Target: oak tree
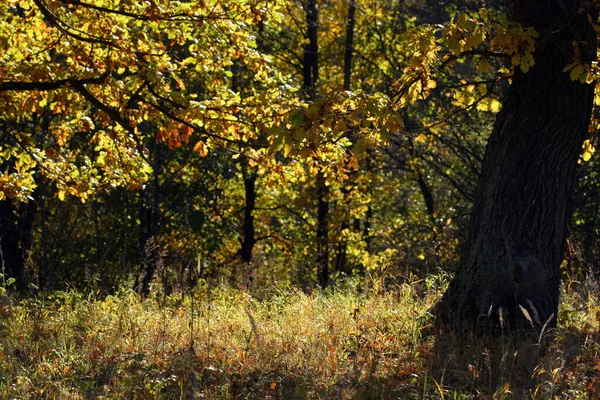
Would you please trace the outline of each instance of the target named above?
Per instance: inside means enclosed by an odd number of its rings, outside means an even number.
[[[560,271],[570,215],[569,197],[573,186],[577,162],[584,141],[587,137],[594,97],[594,86],[585,71],[589,71],[596,56],[595,10],[587,2],[537,1],[514,1],[510,3],[512,19],[527,28],[537,31],[531,69],[527,71],[517,69],[489,139],[475,195],[469,231],[458,270],[438,308],[441,318],[459,332],[492,325],[507,325],[511,328],[556,325],[559,297]],[[570,75],[565,70],[573,69],[575,64],[581,72]]]

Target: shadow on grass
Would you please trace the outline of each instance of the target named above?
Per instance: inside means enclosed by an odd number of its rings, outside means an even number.
[[[438,398],[513,399],[562,399],[581,398],[600,399],[600,364],[598,356],[600,348],[600,335],[597,329],[581,329],[573,327],[561,327],[549,331],[540,336],[531,334],[527,335],[520,333],[490,337],[473,336],[457,338],[449,334],[438,336],[430,357],[429,369],[437,394],[430,393]]]

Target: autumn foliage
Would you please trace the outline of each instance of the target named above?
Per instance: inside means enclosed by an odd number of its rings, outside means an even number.
[[[381,396],[452,396],[452,388],[428,372],[435,353],[430,310],[459,262],[489,136],[512,81],[535,70],[536,48],[547,42],[547,35],[515,17],[498,1],[435,2],[356,0],[235,0],[151,1],[5,0],[0,3],[0,295],[0,322],[11,327],[0,347],[0,366],[10,373],[0,380],[0,394],[41,396],[171,396],[192,393],[226,397],[239,395],[360,396],[387,382]],[[595,133],[600,123],[595,109],[579,158],[579,185],[574,189],[567,258],[559,271],[567,285],[589,280],[600,271],[598,209],[600,188]],[[595,383],[581,380],[571,386],[559,374],[583,375],[582,364],[572,358],[569,365],[537,367],[536,373],[554,382],[530,393],[598,393]],[[576,42],[563,72],[571,82],[594,86],[598,79],[598,63],[585,61]],[[512,389],[484,380],[486,364],[470,362],[469,384],[479,393],[503,397]],[[98,384],[80,381],[70,386],[40,378],[45,374],[93,376]],[[305,323],[303,335],[273,333],[299,315]],[[597,323],[589,311],[586,328],[568,332],[596,340]],[[594,296],[583,300],[565,287],[569,302],[561,310],[580,303],[595,310]],[[576,16],[596,23],[592,5],[584,1]],[[56,310],[66,311],[69,327],[62,333]],[[27,381],[14,367],[21,361],[34,376]],[[40,341],[40,352],[28,347],[17,354],[17,344]],[[104,331],[95,331],[87,314],[96,315]],[[271,364],[263,360],[269,347],[279,352]],[[27,321],[26,314],[48,319],[45,323]],[[53,349],[57,337],[65,343],[62,353]],[[212,305],[222,314],[209,323]],[[198,330],[185,328],[192,319]],[[199,348],[210,336],[216,341]],[[130,337],[116,339],[121,330]]]

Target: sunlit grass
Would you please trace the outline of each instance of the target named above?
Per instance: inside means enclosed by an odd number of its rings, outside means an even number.
[[[3,314],[0,335],[0,398],[309,398],[471,398],[475,395],[491,395],[497,398],[511,398],[519,378],[511,371],[504,380],[488,379],[485,369],[485,356],[481,364],[467,365],[469,356],[481,359],[487,350],[475,343],[467,349],[454,349],[466,356],[457,358],[467,372],[461,379],[450,379],[444,368],[462,368],[432,361],[436,338],[424,334],[430,331],[431,315],[427,312],[444,290],[444,279],[433,277],[425,281],[404,282],[389,290],[369,291],[351,285],[347,288],[307,294],[293,289],[277,292],[262,300],[255,299],[248,293],[224,287],[204,287],[190,294],[140,300],[137,295],[127,290],[100,300],[77,293],[56,293],[44,299],[11,300],[10,310]],[[600,390],[596,382],[600,369],[597,359],[599,344],[597,313],[600,309],[595,298],[572,292],[563,294],[560,328],[551,333],[553,340],[533,372],[535,385],[526,388],[528,396],[542,398],[586,398]]]

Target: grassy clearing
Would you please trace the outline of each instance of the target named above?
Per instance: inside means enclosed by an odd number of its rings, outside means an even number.
[[[476,343],[460,344],[448,337],[437,343],[433,337],[424,335],[432,319],[427,311],[439,297],[445,285],[439,278],[431,278],[426,282],[405,283],[390,292],[362,293],[352,288],[308,295],[296,290],[275,293],[263,300],[257,300],[247,293],[222,287],[199,290],[193,295],[141,300],[128,290],[98,301],[76,293],[56,293],[45,299],[14,300],[2,309],[0,336],[0,398],[210,398],[302,399],[307,398],[411,399],[436,398],[585,398],[600,393],[598,351],[600,347],[597,314],[600,310],[595,299],[572,292],[564,293],[560,328],[548,334],[553,338],[544,348],[540,362],[525,350],[536,346],[513,348],[501,341],[495,350]],[[501,354],[501,362],[495,363],[493,353]],[[523,371],[534,377],[523,380]]]

